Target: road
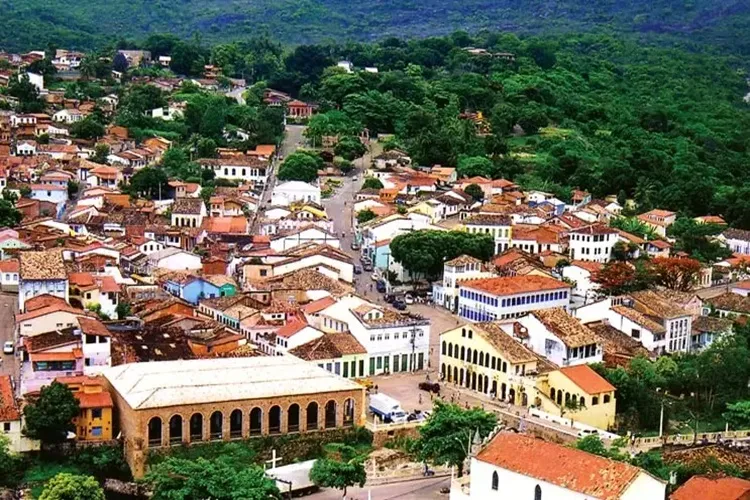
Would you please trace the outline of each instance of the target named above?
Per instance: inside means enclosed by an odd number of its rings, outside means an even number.
[[[7,341],[15,341],[15,322],[14,317],[18,310],[18,298],[17,294],[0,293],[0,346]],[[12,355],[0,354],[1,363],[0,364],[0,375],[12,375],[17,382],[19,367]]]
[[[440,489],[450,487],[450,477],[437,477],[439,478],[421,479],[371,487],[359,488],[349,488],[346,495],[347,499],[367,500],[368,498],[374,500],[420,500],[447,499],[448,495],[440,493]],[[340,490],[326,489],[309,496],[309,498],[317,500],[342,500],[342,494]]]

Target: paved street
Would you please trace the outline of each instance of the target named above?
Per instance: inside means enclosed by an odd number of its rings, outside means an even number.
[[[440,489],[450,486],[450,477],[437,477],[439,478],[421,479],[377,486],[361,488],[348,488],[346,499],[366,500],[369,498],[373,500],[423,500],[446,499],[449,495],[440,493]],[[324,489],[308,497],[318,500],[342,500],[342,490]]]
[[[0,346],[7,341],[14,341],[14,331],[15,327],[14,316],[18,309],[18,294],[0,293]],[[12,355],[1,354],[0,350],[0,375],[12,375],[17,381],[18,371],[18,367],[14,360]]]

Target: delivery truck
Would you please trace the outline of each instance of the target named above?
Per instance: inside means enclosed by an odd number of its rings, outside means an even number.
[[[396,423],[406,422],[408,415],[401,407],[398,401],[382,393],[379,393],[370,395],[370,399],[369,408],[371,412],[380,418],[383,422],[387,423],[391,422]]]

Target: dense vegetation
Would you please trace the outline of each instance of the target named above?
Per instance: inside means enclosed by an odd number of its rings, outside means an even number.
[[[748,4],[740,0],[717,2],[710,0],[594,1],[582,2],[571,0],[444,0],[428,2],[382,0],[374,2],[352,2],[345,0],[324,0],[312,1],[182,0],[176,3],[168,0],[116,2],[95,0],[73,2],[61,0],[0,0],[0,48],[17,50],[34,48],[52,41],[62,46],[91,47],[117,37],[142,38],[153,32],[171,32],[183,37],[191,37],[196,33],[213,42],[244,38],[249,33],[268,32],[286,42],[305,43],[331,39],[369,40],[390,36],[420,37],[446,33],[458,29],[501,29],[527,32],[580,31],[605,25],[612,29],[662,34],[669,37],[714,42],[740,50],[747,50],[750,46],[745,35],[748,24]]]

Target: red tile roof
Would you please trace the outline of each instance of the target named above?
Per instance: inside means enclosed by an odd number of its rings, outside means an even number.
[[[79,402],[81,408],[113,408],[113,403],[110,393],[105,391],[97,393],[88,393],[79,391],[74,393],[74,395]]]
[[[615,391],[615,388],[588,365],[579,365],[560,368],[560,372],[588,394],[596,394]]]
[[[476,458],[483,462],[530,477],[550,483],[581,494],[603,500],[611,500],[618,499],[639,474],[639,469],[631,465],[605,458],[572,448],[548,442],[526,435],[511,433],[499,433]]]
[[[731,477],[717,478],[711,478],[700,476],[693,476],[670,496],[670,500],[746,500],[750,499],[750,481],[738,478]]]
[[[549,277],[533,275],[526,275],[524,276],[502,277],[473,280],[461,285],[462,287],[474,289],[495,295],[509,295],[548,290],[567,289],[571,288],[568,284]]]
[[[247,234],[248,222],[246,217],[242,216],[235,217],[214,217],[204,218],[200,228],[210,233],[234,233]]]
[[[332,296],[327,296],[309,303],[302,308],[303,312],[307,314],[314,314],[323,310],[327,308],[336,303],[336,301]]]
[[[591,273],[599,272],[603,268],[603,264],[595,262],[589,261],[585,261],[573,260],[570,264],[577,267],[584,269]]]
[[[0,261],[0,272],[13,273],[18,273],[20,268],[20,264],[18,259],[11,259],[7,260]]]
[[[20,419],[20,412],[14,395],[10,375],[0,376],[0,421],[6,422]]]
[[[88,318],[81,317],[79,320],[79,326],[82,332],[89,335],[101,336],[110,337],[110,332],[102,322],[97,319],[92,318]]]
[[[291,320],[276,332],[277,336],[285,338],[289,338],[298,333],[306,327],[309,326],[306,321],[296,320]]]

